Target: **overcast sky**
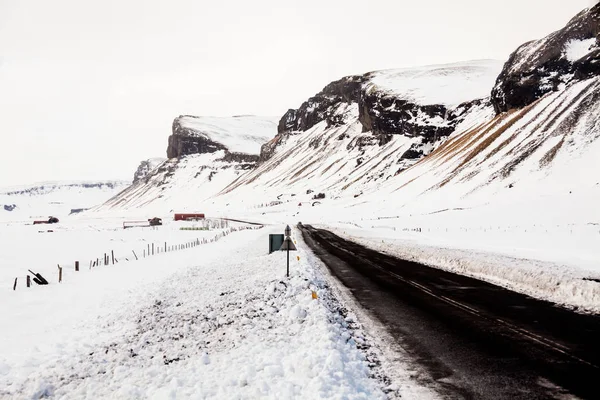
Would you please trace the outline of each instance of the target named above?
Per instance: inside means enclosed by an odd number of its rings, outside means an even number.
[[[165,155],[173,118],[181,114],[214,115],[256,114],[281,116],[288,108],[295,108],[328,83],[343,76],[381,69],[489,58],[504,60],[520,44],[559,29],[574,15],[594,2],[589,0],[505,0],[499,3],[477,0],[366,0],[258,0],[216,1],[188,0],[0,0],[0,137],[3,150],[0,159],[0,187],[47,180],[94,179],[130,179],[140,160]]]

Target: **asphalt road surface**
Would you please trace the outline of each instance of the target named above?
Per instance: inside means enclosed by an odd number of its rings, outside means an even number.
[[[326,230],[315,229],[309,225],[299,225],[306,243],[341,283],[347,287],[360,305],[383,325],[433,378],[440,393],[446,398],[489,399],[536,399],[569,398],[600,399],[600,316],[579,314],[539,300],[475,279],[392,257],[343,239]]]

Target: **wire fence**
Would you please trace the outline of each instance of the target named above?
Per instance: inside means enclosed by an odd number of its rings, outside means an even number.
[[[154,242],[149,244],[143,249],[132,250],[128,255],[115,256],[114,250],[111,250],[91,259],[85,266],[90,271],[103,266],[115,265],[120,263],[136,261],[165,253],[190,249],[203,245],[213,243],[235,232],[247,230],[254,230],[263,228],[263,225],[245,226],[230,227],[228,221],[222,221],[214,220],[199,228],[206,230],[213,228],[225,229],[223,231],[211,237],[205,238],[197,238],[193,240],[182,243],[168,243],[167,241],[159,243]],[[23,286],[29,288],[35,283],[40,286],[50,285],[50,281],[39,273],[31,270],[27,270],[31,273],[26,276]],[[57,265],[57,282],[62,283],[64,278],[63,274],[63,270],[66,266]],[[71,267],[76,272],[80,272],[83,266],[79,261],[75,261]],[[12,285],[12,291],[16,290],[19,285],[19,278],[16,277]]]

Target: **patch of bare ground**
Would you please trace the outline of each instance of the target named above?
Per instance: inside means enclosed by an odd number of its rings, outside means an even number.
[[[359,181],[368,174],[366,173],[363,174],[349,183],[342,187],[342,190],[345,190],[355,183]]]
[[[539,167],[542,168],[548,166],[554,159],[556,155],[564,143],[565,137],[563,136],[559,142],[555,145],[540,159],[539,163]]]
[[[439,161],[436,165],[438,165],[447,161],[447,159],[460,152],[464,148],[468,147],[479,133],[483,131],[485,132],[491,130],[505,118],[505,116],[501,115],[486,123],[478,126],[464,133],[453,140],[450,140],[444,143],[427,157],[427,162]]]
[[[301,179],[306,178],[306,176],[315,171],[316,170],[312,170],[303,176],[302,173],[304,172],[313,165],[321,160],[321,158],[317,158],[305,166],[293,175],[290,181],[290,185],[296,182]]]
[[[513,142],[516,137],[524,130],[528,128],[538,117],[537,116],[522,126],[517,130],[508,138],[506,139],[493,149],[487,154],[483,161],[486,161],[495,155],[506,147],[509,143]],[[524,108],[525,112],[520,114],[518,118],[521,118],[528,113],[539,100]],[[538,115],[540,115],[551,105],[547,105]],[[503,133],[507,130],[504,130],[500,133]]]
[[[336,164],[342,160],[340,159],[338,159],[332,163],[325,168],[321,173],[320,176],[322,176],[326,173]]]

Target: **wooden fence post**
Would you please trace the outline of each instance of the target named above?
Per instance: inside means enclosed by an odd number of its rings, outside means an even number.
[[[30,275],[27,275],[26,282],[26,286],[29,288],[31,286],[31,282]]]
[[[152,243],[152,255],[156,254],[154,252],[154,243]]]
[[[13,290],[16,290],[17,282],[18,278],[15,278],[13,288]]]
[[[79,261],[75,261],[75,271],[78,272],[79,270]]]
[[[164,251],[167,252],[167,242],[165,242]]]
[[[58,267],[58,282],[61,283],[62,281],[62,266],[61,268],[59,264],[57,267]]]
[[[138,258],[135,252],[135,251],[132,250],[132,251],[134,255],[136,260],[138,260]]]
[[[112,262],[113,266],[115,263],[114,250],[111,250]]]

